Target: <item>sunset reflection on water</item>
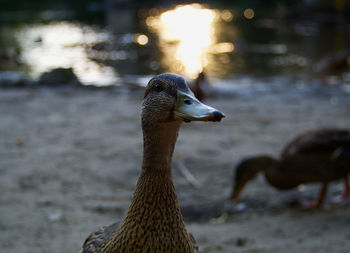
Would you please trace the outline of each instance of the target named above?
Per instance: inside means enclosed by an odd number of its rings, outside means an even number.
[[[224,68],[230,64],[230,55],[235,49],[232,38],[234,28],[230,26],[230,35],[222,40],[223,24],[229,24],[235,17],[230,10],[211,9],[202,4],[189,4],[187,5],[179,5],[173,9],[163,10],[154,8],[146,11],[147,15],[141,17],[146,24],[147,30],[140,29],[135,33],[128,30],[122,32],[112,29],[108,26],[99,28],[92,26],[68,21],[40,24],[26,25],[17,30],[15,36],[21,52],[20,61],[27,66],[27,70],[33,78],[37,79],[43,73],[56,68],[71,68],[83,84],[91,84],[99,86],[108,85],[119,85],[124,74],[133,73],[138,74],[137,70],[147,63],[147,57],[156,55],[154,50],[161,52],[160,57],[154,58],[147,66],[154,71],[164,71],[178,73],[194,79],[203,70],[213,73],[224,72]],[[123,10],[133,13],[134,10]],[[112,14],[116,17],[119,12]],[[150,33],[154,34],[151,38]]]
[[[210,55],[229,53],[234,50],[234,46],[232,42],[220,42],[218,41],[216,28],[222,20],[227,21],[231,21],[233,16],[227,9],[221,13],[217,10],[206,8],[199,4],[193,4],[189,5],[182,5],[178,6],[174,9],[166,11],[157,16],[151,16],[146,19],[147,26],[159,36],[159,47],[163,54],[163,58],[161,60],[161,64],[171,72],[175,72],[184,74],[190,77],[194,77],[209,65]]]
[[[104,33],[99,33],[87,27],[67,22],[59,22],[51,24],[43,25],[26,26],[18,31],[16,36],[22,49],[22,61],[30,67],[32,77],[36,78],[44,72],[49,71],[55,68],[72,68],[75,73],[84,84],[107,85],[115,83],[118,78],[113,68],[100,64],[90,59],[86,51],[87,45],[91,45],[107,40],[108,34]]]

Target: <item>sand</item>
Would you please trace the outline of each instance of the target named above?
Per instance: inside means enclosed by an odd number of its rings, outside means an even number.
[[[0,94],[0,232],[1,252],[63,252],[78,252],[85,238],[93,231],[102,226],[123,218],[130,202],[140,168],[142,153],[142,140],[140,122],[140,104],[143,91],[72,89],[68,88],[24,89],[1,89]],[[253,95],[215,97],[207,99],[206,103],[221,110],[227,115],[221,123],[208,123],[200,122],[184,124],[181,129],[175,152],[176,159],[180,159],[200,183],[198,189],[189,184],[178,170],[174,169],[174,182],[181,205],[184,209],[188,230],[193,233],[202,251],[215,253],[224,252],[319,252],[350,252],[350,207],[330,204],[331,196],[341,193],[342,182],[333,182],[328,192],[326,205],[319,210],[305,212],[292,205],[295,200],[315,198],[320,185],[307,185],[300,190],[279,192],[268,185],[262,176],[248,185],[241,198],[246,207],[242,212],[222,213],[220,205],[230,192],[234,164],[245,156],[265,153],[277,156],[288,140],[307,130],[326,126],[341,127],[350,127],[350,96],[326,91],[320,92],[257,92]],[[213,207],[208,216],[199,213],[209,207]],[[198,215],[190,216],[195,207],[199,207]]]

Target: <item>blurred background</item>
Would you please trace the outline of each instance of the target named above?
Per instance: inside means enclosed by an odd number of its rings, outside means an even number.
[[[310,85],[314,84],[337,85],[350,92],[349,56],[350,52],[350,2],[345,0],[301,0],[297,1],[285,0],[263,2],[258,0],[216,1],[166,1],[88,0],[71,1],[67,0],[2,0],[0,14],[0,80],[8,82],[15,81],[20,77],[12,72],[28,75],[33,81],[38,80],[43,73],[56,68],[71,68],[82,84],[101,86],[109,85],[144,84],[144,78],[157,73],[168,71],[182,74],[190,78],[195,78],[202,70],[212,79],[219,80],[218,85],[250,84],[257,78],[269,78],[268,85]]]
[[[219,123],[199,123],[183,124],[176,146],[174,157],[184,165],[196,180],[194,184],[174,165],[174,182],[187,229],[193,233],[203,253],[224,253],[235,252],[250,253],[283,252],[349,253],[350,245],[350,217],[349,206],[333,205],[329,199],[343,191],[342,181],[332,183],[324,208],[310,212],[300,211],[295,205],[303,199],[314,200],[320,190],[320,184],[304,185],[288,192],[281,192],[271,187],[261,175],[245,189],[237,209],[227,213],[225,204],[233,185],[234,166],[244,157],[264,153],[278,157],[285,144],[302,132],[324,127],[350,128],[350,0],[287,0],[181,1],[159,0],[0,0],[0,247],[0,251],[33,253],[44,252],[78,252],[86,237],[98,228],[124,218],[140,171],[142,156],[142,133],[140,123],[140,106],[145,86],[151,77],[161,72],[175,72],[203,84],[205,103],[225,113],[226,117]]]

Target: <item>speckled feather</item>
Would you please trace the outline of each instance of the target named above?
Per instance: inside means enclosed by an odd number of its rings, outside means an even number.
[[[91,234],[86,240],[83,246],[81,253],[89,253],[104,252],[108,253],[121,252],[177,252],[182,253],[189,252],[200,253],[199,249],[192,235],[186,230],[178,204],[171,178],[168,173],[160,170],[150,172],[143,171],[140,176],[131,206],[122,226],[119,229],[120,223],[115,223],[109,226],[104,227]]]
[[[82,250],[78,253],[95,253],[102,249],[104,246],[112,237],[118,230],[120,228],[121,222],[117,222],[107,226],[105,226],[99,229],[90,235],[89,236],[85,241]]]

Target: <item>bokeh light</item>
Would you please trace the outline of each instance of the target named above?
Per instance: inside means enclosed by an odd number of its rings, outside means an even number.
[[[223,10],[221,13],[221,17],[224,21],[228,22],[232,21],[233,17],[233,15],[231,11],[229,10]]]
[[[149,39],[148,38],[145,34],[137,34],[136,36],[135,34],[135,39],[137,43],[141,45],[145,45],[148,44]]]
[[[243,14],[246,19],[253,19],[255,15],[255,13],[253,9],[249,8],[248,8],[244,10]]]

